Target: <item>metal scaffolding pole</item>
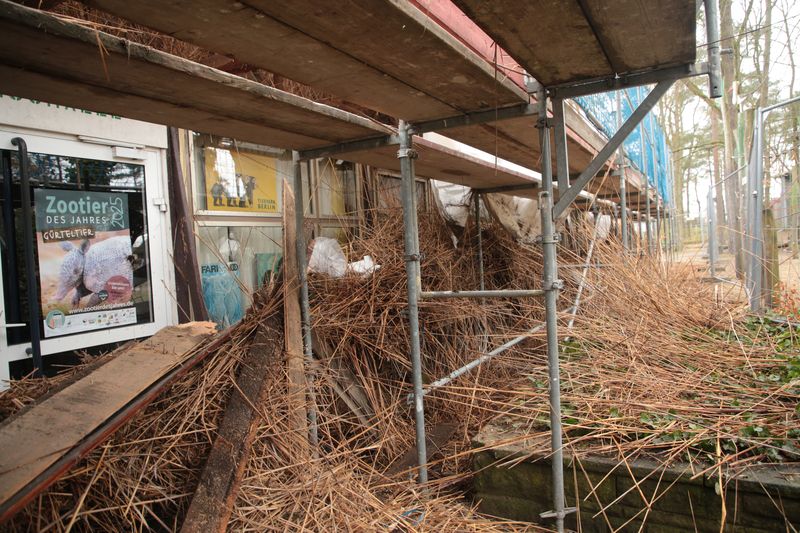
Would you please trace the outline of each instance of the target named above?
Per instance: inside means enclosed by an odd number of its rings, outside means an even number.
[[[624,151],[621,145],[618,151],[618,164],[620,175],[620,198],[621,220],[621,235],[623,248],[628,251],[627,205],[626,183],[625,168]],[[621,94],[619,90],[616,93],[616,108],[617,128],[621,128],[622,122]]]
[[[425,299],[441,299],[464,298],[516,298],[537,297],[545,295],[545,291],[541,290],[535,290],[510,289],[508,290],[503,290],[457,291],[424,291],[420,292],[420,298]]]
[[[632,131],[642,120],[674,82],[674,80],[666,80],[658,83],[625,121],[618,131],[613,135],[606,144],[574,181],[572,185],[568,190],[559,192],[559,198],[553,209],[555,218],[564,216],[566,209],[573,202],[611,157]]]
[[[763,245],[762,220],[763,198],[763,155],[762,151],[763,141],[763,114],[761,108],[757,108],[755,115],[755,120],[753,136],[753,146],[751,150],[750,167],[748,174],[748,232],[749,258],[747,268],[747,274],[750,308],[751,312],[760,312],[762,305],[762,255]]]
[[[661,200],[660,195],[657,194],[656,199],[656,250],[659,256],[662,250],[661,217],[662,219]]]
[[[652,251],[651,238],[650,211],[651,208],[650,201],[650,186],[646,163],[647,145],[645,138],[645,125],[643,120],[640,126],[641,157],[642,167],[642,172],[645,182],[645,206],[646,204],[645,219],[647,251],[649,255]]]
[[[448,384],[454,380],[482,364],[501,354],[525,340],[531,338],[531,336],[545,328],[545,324],[541,323],[531,329],[525,333],[510,340],[491,351],[482,355],[463,366],[453,371],[446,376],[428,385],[424,388],[423,393],[427,394],[436,389]],[[413,395],[408,398],[413,400]]]
[[[483,249],[481,225],[480,198],[480,193],[476,191],[474,192],[475,212],[475,220],[477,237],[478,251],[479,284],[479,288],[481,291],[485,290],[484,269]]]
[[[712,98],[718,98],[722,96],[721,51],[720,40],[719,12],[716,0],[703,0],[706,17],[706,34],[708,46],[709,80],[709,96]]]
[[[679,248],[681,243],[681,238],[679,222],[676,216],[676,210],[675,206],[676,202],[681,201],[680,194],[678,198],[673,198],[671,205],[671,223],[672,247],[673,257]],[[673,173],[672,154],[670,153],[668,160],[668,169],[670,180],[670,191],[673,196],[675,192],[674,176]]]
[[[424,407],[418,307],[418,300],[420,292],[420,260],[416,203],[416,188],[413,163],[416,154],[412,147],[412,140],[407,123],[401,121],[399,125],[399,148],[397,156],[400,160],[402,183],[401,191],[402,197],[405,256],[407,282],[410,355],[412,366],[416,439],[418,466],[418,480],[422,485],[428,481]]]
[[[583,291],[585,287],[589,270],[592,264],[592,258],[597,236],[599,225],[599,217],[596,217],[593,230],[592,237],[586,256],[582,271],[581,276],[573,306],[570,312],[570,318],[567,327],[568,331],[572,329],[574,324],[575,319],[578,312]]]
[[[713,184],[709,189],[707,200],[708,234],[708,250],[709,270],[712,278],[716,276],[716,266],[718,250],[716,239],[716,230],[715,201],[713,193],[714,188]]]
[[[675,223],[675,199],[673,198],[672,202],[667,206],[668,212],[669,242],[670,259],[674,261],[674,255],[677,248],[677,229]],[[674,179],[671,161],[671,153],[667,159],[667,169],[670,195],[674,195]]]
[[[652,163],[654,186],[656,208],[655,233],[655,239],[653,243],[657,251],[660,255],[661,248],[660,214],[660,201],[661,197],[659,188],[658,171],[658,162],[655,143],[655,137],[654,118],[653,113],[649,113],[649,118],[650,130],[648,134],[648,139],[650,143],[650,155]],[[648,209],[648,215],[650,214]]]
[[[304,231],[304,209],[301,166],[299,152],[293,151],[293,180],[295,212],[296,250],[298,266],[298,275],[300,283],[301,309],[301,317],[303,334],[304,352],[307,367],[306,376],[309,404],[308,412],[309,428],[309,441],[315,454],[319,443],[318,426],[313,370],[313,350],[308,286],[306,272],[307,267],[306,248],[306,243]]]
[[[538,92],[539,118],[537,126],[540,138],[542,159],[542,178],[543,190],[539,195],[542,229],[541,242],[543,250],[543,290],[545,290],[545,304],[551,432],[551,445],[553,510],[542,514],[543,518],[555,518],[558,532],[564,532],[564,517],[568,511],[565,507],[561,416],[557,300],[562,283],[557,278],[557,267],[556,244],[558,240],[554,227],[553,212],[553,177],[552,172],[550,138],[547,117],[547,98],[543,90]],[[556,142],[564,142],[560,136],[556,134]]]
[[[672,229],[672,209],[670,205],[665,205],[665,248],[669,258],[671,261],[672,257],[673,238]]]
[[[749,162],[748,177],[748,228],[749,260],[747,266],[747,287],[750,293],[750,308],[752,312],[761,312],[763,296],[763,226],[763,173],[764,123],[766,115],[773,110],[788,105],[800,102],[800,96],[796,96],[785,101],[762,108],[756,108],[752,148]]]
[[[650,217],[651,205],[650,194],[649,177],[645,175],[646,186],[645,190],[646,194],[646,210],[645,217],[646,227],[646,231],[647,251],[648,255],[652,254],[652,250],[653,248],[652,244],[651,231],[651,215]]]

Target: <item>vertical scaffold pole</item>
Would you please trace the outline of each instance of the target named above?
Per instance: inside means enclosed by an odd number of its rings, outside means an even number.
[[[665,230],[666,234],[666,243],[667,257],[670,262],[672,261],[673,244],[672,211],[669,206],[665,206],[666,216],[666,226]]]
[[[750,230],[749,238],[750,254],[749,260],[750,298],[750,311],[755,312],[761,312],[763,297],[763,234],[762,230],[763,196],[763,113],[762,108],[757,108],[755,114],[754,137],[754,146],[751,152],[751,160],[749,164],[754,167],[754,172],[749,172],[749,195],[748,200],[751,207],[748,213],[749,221],[748,226]]]
[[[308,413],[309,425],[309,439],[313,452],[317,454],[318,442],[318,426],[313,367],[313,355],[312,334],[308,287],[306,271],[307,267],[307,247],[304,230],[304,209],[301,164],[298,151],[294,151],[292,155],[293,163],[293,179],[295,210],[296,252],[300,285],[301,307],[301,316],[304,345],[304,356],[307,367],[306,377],[309,403]]]
[[[557,278],[557,260],[556,251],[557,235],[554,229],[553,212],[553,182],[549,128],[547,122],[547,99],[544,91],[540,90],[537,95],[539,108],[537,129],[538,127],[541,145],[543,190],[539,195],[542,230],[541,241],[543,252],[543,288],[545,292],[545,308],[549,385],[550,417],[551,427],[553,511],[541,515],[546,518],[555,517],[558,531],[563,533],[564,527],[565,507],[560,394],[560,379],[557,310],[557,300],[561,283]],[[556,143],[561,141],[560,135],[556,135]]]
[[[656,200],[656,250],[659,256],[662,250],[662,222],[661,197],[656,189],[657,193]]]
[[[645,228],[647,231],[647,254],[649,255],[653,253],[653,243],[652,238],[650,235],[650,208],[651,210],[650,201],[650,178],[645,173],[644,178],[644,184],[645,196],[644,200],[645,206]]]
[[[650,186],[647,165],[647,144],[645,136],[645,122],[643,119],[640,125],[641,161],[641,167],[642,174],[645,180],[645,206],[646,210],[645,215],[646,242],[647,246],[647,253],[650,254],[652,249],[651,245],[650,196]],[[637,88],[637,97],[639,94],[639,88]]]
[[[480,193],[476,191],[474,194],[474,198],[475,220],[477,237],[478,251],[479,284],[479,287],[481,291],[485,290],[484,271],[483,246],[482,242],[480,197]]]
[[[628,250],[627,206],[625,165],[623,145],[621,145],[618,151],[618,164],[620,175],[620,198],[622,242],[624,250]],[[617,128],[621,128],[622,121],[621,94],[619,90],[616,93],[616,108]]]
[[[428,479],[426,465],[427,461],[424,406],[424,396],[422,378],[418,305],[420,286],[420,258],[417,225],[416,189],[413,160],[417,155],[412,148],[412,139],[407,124],[403,121],[399,122],[399,138],[400,144],[397,156],[400,161],[402,184],[401,190],[402,198],[404,233],[405,259],[407,282],[410,355],[412,370],[417,455],[418,463],[418,481],[422,484],[427,483]]]
[[[655,234],[655,239],[653,243],[658,254],[661,250],[660,215],[660,195],[658,175],[658,163],[655,142],[655,137],[654,116],[652,112],[648,114],[649,120],[649,132],[648,137],[650,144],[650,153],[654,183],[654,191],[656,207]],[[650,214],[648,209],[648,215]]]
[[[712,183],[712,187],[709,188],[707,200],[708,232],[708,255],[710,276],[713,278],[716,274],[717,253],[718,249],[716,241],[716,212],[715,201],[713,193],[714,188]]]
[[[719,9],[716,0],[703,0],[706,17],[706,41],[708,44],[709,76],[709,95],[712,99],[722,97],[721,51],[719,17]]]

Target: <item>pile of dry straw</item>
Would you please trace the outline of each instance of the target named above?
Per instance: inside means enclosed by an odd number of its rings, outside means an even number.
[[[381,213],[348,247],[353,256],[371,255],[382,267],[368,278],[311,276],[310,287],[317,362],[313,369],[320,434],[320,452],[315,459],[304,435],[294,431],[287,416],[286,380],[282,368],[276,368],[268,401],[259,406],[263,419],[229,526],[233,531],[332,531],[336,530],[507,531],[534,527],[480,517],[469,498],[470,438],[488,420],[503,415],[529,427],[522,437],[532,453],[548,453],[546,369],[541,333],[427,397],[426,416],[432,433],[446,436],[432,451],[431,484],[424,491],[411,480],[407,456],[414,439],[412,412],[405,398],[411,390],[402,237],[396,213]],[[580,313],[564,349],[562,368],[567,442],[572,454],[603,453],[626,459],[646,452],[662,459],[665,465],[678,460],[702,462],[704,469],[718,462],[728,467],[781,457],[768,451],[790,442],[789,428],[797,425],[797,384],[757,379],[786,363],[773,355],[768,338],[746,339],[735,308],[712,305],[710,287],[686,266],[663,267],[657,260],[626,256],[614,241],[598,245],[594,257],[605,267],[591,269]],[[275,297],[254,307],[225,346],[181,380],[15,518],[9,531],[63,531],[178,530],[234,382],[238,365],[260,324],[280,317],[283,303]],[[421,316],[425,376],[428,383],[534,326],[544,316],[540,300],[449,301],[423,302]],[[422,284],[428,291],[478,287],[474,227],[465,229],[456,248],[449,227],[434,215],[421,218]],[[513,242],[501,229],[485,227],[483,236],[487,288],[537,288],[541,278],[539,250]],[[59,377],[44,383],[20,382],[0,397],[0,406],[8,413],[59,381]],[[559,302],[564,310],[572,305],[580,269],[568,268],[561,272],[568,285]],[[580,264],[580,256],[562,248],[563,264]],[[707,448],[712,440],[731,444],[720,454]],[[343,402],[343,389],[349,389],[351,401]]]

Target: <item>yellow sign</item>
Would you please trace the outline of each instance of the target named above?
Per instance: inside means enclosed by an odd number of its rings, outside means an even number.
[[[206,209],[213,211],[275,213],[280,211],[278,182],[276,168],[277,160],[271,157],[221,148],[209,147],[204,148]]]

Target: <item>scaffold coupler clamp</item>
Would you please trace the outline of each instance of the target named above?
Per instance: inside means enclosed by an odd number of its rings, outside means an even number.
[[[421,262],[424,258],[424,254],[422,253],[417,253],[415,254],[410,254],[404,255],[404,261],[407,262]]]
[[[542,117],[537,120],[537,129],[548,129],[553,127],[552,121],[544,117]]]
[[[548,238],[544,235],[537,235],[534,239],[534,244],[556,244],[561,242],[561,233],[555,232]]]
[[[558,519],[562,520],[568,515],[576,512],[578,508],[574,507],[566,507],[560,513],[555,511],[548,511],[540,513],[540,517],[544,519],[558,518]]]
[[[400,148],[397,152],[397,158],[400,159],[404,158],[417,159],[419,153],[415,149],[411,148]]]
[[[543,285],[543,290],[547,291],[552,290],[560,291],[564,289],[564,283],[562,279],[556,279],[552,281]]]

